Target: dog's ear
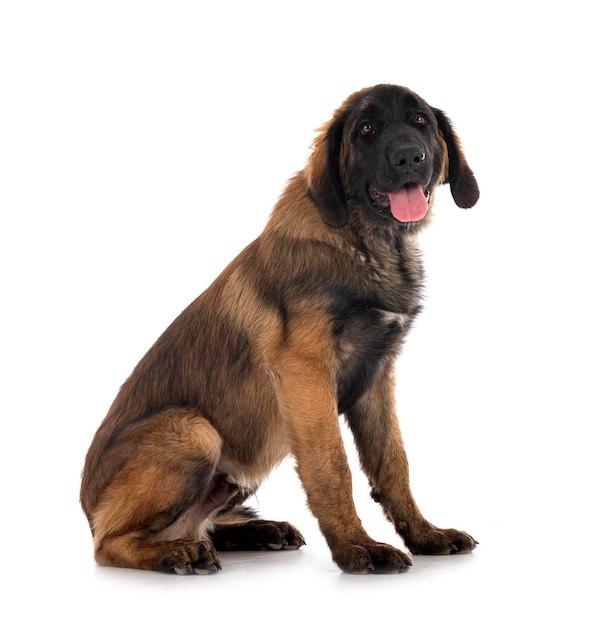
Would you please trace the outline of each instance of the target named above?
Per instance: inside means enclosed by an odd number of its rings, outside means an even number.
[[[443,111],[432,107],[437,120],[440,134],[446,145],[448,157],[444,183],[449,183],[454,202],[461,208],[471,208],[479,198],[479,189],[476,179],[465,158],[459,138],[453,129],[450,121]]]
[[[321,217],[326,224],[334,228],[340,228],[346,225],[348,221],[348,211],[340,172],[342,139],[345,122],[343,115],[338,115],[321,129],[312,146],[312,153],[304,172],[310,195]]]

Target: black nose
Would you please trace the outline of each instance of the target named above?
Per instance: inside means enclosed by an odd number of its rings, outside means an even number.
[[[389,153],[389,159],[392,165],[395,167],[405,168],[409,170],[412,170],[416,168],[425,160],[426,156],[425,152],[419,145],[411,145],[409,146],[399,147],[392,149]]]

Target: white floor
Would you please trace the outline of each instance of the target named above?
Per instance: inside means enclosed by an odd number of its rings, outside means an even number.
[[[233,553],[222,554],[222,571],[212,576],[181,576],[99,567],[92,560],[90,534],[76,501],[77,480],[63,474],[64,484],[54,483],[55,476],[37,481],[40,492],[23,495],[20,502],[28,515],[14,524],[2,552],[6,579],[2,611],[11,616],[11,624],[34,624],[57,618],[65,623],[124,624],[200,623],[203,619],[224,624],[239,620],[241,624],[314,623],[325,622],[351,624],[372,620],[461,625],[486,624],[590,624],[591,611],[588,534],[582,518],[586,504],[540,501],[537,489],[523,491],[525,472],[514,475],[500,474],[500,491],[492,490],[490,475],[482,475],[482,490],[478,489],[480,466],[473,467],[466,477],[467,490],[456,485],[441,492],[427,488],[429,471],[419,472],[420,498],[433,522],[461,527],[472,533],[481,543],[472,554],[434,557],[416,556],[412,568],[404,574],[356,576],[343,574],[336,568],[307,508],[290,463],[284,464],[261,489],[256,503],[269,518],[289,519],[303,531],[308,544],[298,551]],[[356,497],[365,527],[376,538],[403,547],[365,492],[363,479],[356,473]],[[433,478],[432,485],[440,486],[457,473],[460,463],[453,463]],[[585,502],[588,493],[577,494]]]

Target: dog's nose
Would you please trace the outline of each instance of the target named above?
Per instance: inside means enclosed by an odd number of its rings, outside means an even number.
[[[424,161],[426,157],[425,151],[419,145],[408,146],[393,148],[389,153],[389,157],[391,164],[395,167],[400,167],[412,170],[419,166]]]

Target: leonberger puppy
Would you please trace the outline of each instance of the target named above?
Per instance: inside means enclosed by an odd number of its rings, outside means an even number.
[[[406,88],[384,84],[364,89],[348,97],[315,139],[307,165],[289,181],[260,237],[247,246],[210,286],[172,322],[125,381],[94,438],[87,455],[81,484],[81,503],[91,527],[98,564],[186,574],[216,573],[220,568],[219,550],[298,549],[305,541],[290,523],[261,520],[244,502],[287,455],[292,455],[310,506],[338,567],[349,573],[378,573],[403,571],[413,563],[408,553],[372,539],[364,530],[352,499],[352,479],[340,430],[340,414],[351,429],[362,467],[368,478],[372,494],[412,554],[451,554],[471,551],[477,542],[465,532],[435,527],[423,517],[410,491],[407,461],[395,408],[394,360],[421,305],[423,270],[415,235],[429,223],[435,188],[448,182],[455,204],[467,208],[475,204],[480,192],[448,117]]]

